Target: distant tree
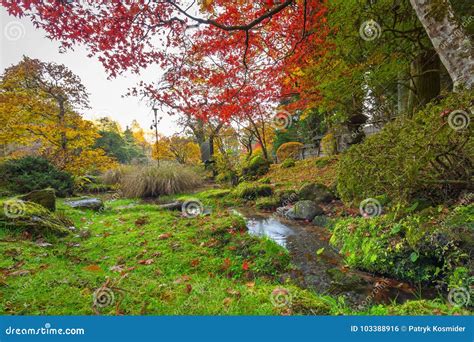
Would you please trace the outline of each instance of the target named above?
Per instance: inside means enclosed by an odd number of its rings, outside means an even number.
[[[113,160],[105,155],[104,151],[100,149],[94,149],[94,143],[98,135],[97,130],[91,122],[82,119],[77,110],[88,107],[88,95],[79,78],[63,65],[43,62],[39,60],[25,57],[21,62],[6,69],[0,80],[0,119],[3,124],[0,128],[0,144],[14,144],[19,147],[25,147],[35,146],[34,150],[22,150],[28,153],[36,153],[45,157],[61,169],[66,169],[74,173],[79,173],[94,169],[102,169],[113,165]]]

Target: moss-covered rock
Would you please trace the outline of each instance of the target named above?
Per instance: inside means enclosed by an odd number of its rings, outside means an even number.
[[[247,180],[252,180],[257,177],[265,175],[269,171],[270,165],[269,161],[268,161],[259,154],[251,157],[242,169],[242,177]]]
[[[49,235],[64,236],[69,233],[68,227],[73,224],[71,221],[50,211],[41,205],[33,202],[30,202],[17,199],[9,199],[11,200],[1,201],[0,204],[3,208],[0,212],[0,228],[3,227],[13,231],[23,232],[25,231],[35,236],[45,236]]]
[[[273,195],[273,189],[270,185],[254,183],[249,183],[245,182],[240,184],[235,188],[234,192],[236,196],[241,198],[251,200],[255,199],[259,197],[267,197]]]
[[[298,194],[300,200],[309,200],[313,201],[317,203],[328,203],[332,201],[335,197],[325,185],[317,183],[310,183],[303,186],[300,190]]]
[[[274,197],[261,197],[263,198],[258,198],[256,202],[256,207],[261,210],[274,210],[280,205],[280,201],[278,198]]]
[[[55,191],[52,187],[40,190],[35,190],[27,194],[18,197],[18,199],[25,201],[33,202],[41,205],[51,211],[56,211],[56,200]]]

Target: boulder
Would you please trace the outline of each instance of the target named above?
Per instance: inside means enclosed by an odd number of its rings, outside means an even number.
[[[311,183],[303,186],[299,191],[298,196],[300,200],[309,200],[313,201],[317,203],[328,203],[335,199],[335,196],[330,192],[329,188],[322,184],[316,183]]]
[[[329,218],[325,215],[316,215],[312,221],[312,224],[321,227],[327,227],[327,226],[329,223]]]
[[[24,195],[19,196],[18,199],[25,201],[33,202],[41,205],[51,211],[56,211],[56,201],[55,190],[52,188],[47,188],[42,190],[35,190],[31,192]]]
[[[82,209],[86,209],[99,210],[103,209],[104,206],[103,201],[97,198],[86,198],[84,199],[77,200],[65,202],[65,204],[73,208]]]
[[[288,218],[296,220],[307,220],[311,221],[317,215],[321,215],[324,213],[322,208],[313,201],[307,200],[302,200],[304,201],[299,201],[295,203],[294,207],[289,210],[286,214]]]
[[[1,201],[0,206],[4,209],[0,211],[0,226],[10,228],[16,231],[22,232],[26,232],[35,236],[46,237],[50,235],[63,236],[67,235],[71,232],[67,228],[70,224],[70,220],[63,216],[52,212],[41,205],[33,202],[14,199],[9,200]]]

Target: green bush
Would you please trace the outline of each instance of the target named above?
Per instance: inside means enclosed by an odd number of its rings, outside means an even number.
[[[251,200],[255,199],[259,197],[267,197],[273,195],[273,190],[270,185],[262,184],[242,182],[233,190],[237,197],[245,199]]]
[[[249,159],[247,163],[243,166],[242,171],[242,177],[246,180],[252,180],[260,176],[264,175],[268,172],[270,167],[270,163],[260,154],[256,154]]]
[[[330,156],[328,157],[320,157],[315,160],[315,164],[317,168],[321,169],[330,164],[334,159],[335,158]]]
[[[449,115],[454,109],[463,110],[468,114],[474,98],[473,93],[451,95],[438,104],[431,103],[412,117],[403,116],[388,124],[378,133],[370,136],[361,144],[352,146],[339,160],[337,170],[337,184],[338,193],[345,202],[357,202],[363,199],[383,194],[387,194],[394,202],[406,202],[416,197],[428,199],[436,203],[458,196],[460,192],[470,184],[472,170],[474,163],[474,145],[472,137],[472,124],[461,130],[456,130],[451,127],[452,121]]]
[[[292,158],[288,158],[286,159],[282,162],[280,166],[282,167],[280,168],[290,168],[295,166],[295,164],[296,164],[294,159]]]
[[[132,168],[128,168],[124,175],[121,178],[121,182],[120,187],[125,197],[136,198],[158,197],[164,195],[169,195],[181,193],[195,189],[201,182],[200,176],[188,167],[171,162],[165,162],[163,161],[158,164],[143,166],[136,166]]]
[[[465,249],[461,248],[462,242],[457,234],[453,233],[452,227],[446,227],[446,219],[438,210],[430,209],[416,214],[406,215],[400,220],[396,220],[394,214],[375,217],[370,219],[362,218],[350,218],[339,221],[334,225],[333,232],[330,242],[338,248],[345,257],[348,265],[372,272],[410,281],[419,281],[432,282],[446,278],[458,267],[464,266],[468,261],[468,255]]]
[[[0,167],[2,175],[2,185],[9,190],[16,193],[26,193],[34,190],[38,190],[50,187],[55,189],[57,195],[64,197],[73,193],[74,185],[73,177],[69,173],[59,170],[45,159],[40,157],[30,156],[17,159],[10,159],[3,163]]]

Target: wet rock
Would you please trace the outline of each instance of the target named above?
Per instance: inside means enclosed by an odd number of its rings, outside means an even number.
[[[311,183],[303,186],[299,191],[298,196],[300,200],[309,200],[313,201],[317,203],[328,203],[335,199],[335,197],[325,185],[316,183]]]
[[[341,269],[337,268],[331,268],[325,272],[330,276],[332,280],[332,284],[341,292],[346,291],[365,291],[367,284],[367,282],[359,276],[355,274],[350,274],[346,272],[341,271]]]
[[[84,209],[101,210],[104,206],[103,201],[97,198],[85,198],[87,199],[83,199],[65,202],[65,204],[73,208]]]
[[[306,220],[311,221],[316,215],[320,215],[324,213],[322,208],[317,205],[314,201],[306,200],[302,200],[304,201],[299,201],[295,203],[294,207],[289,210],[286,214],[287,218],[298,220]]]
[[[47,189],[37,190],[32,191],[24,195],[18,197],[18,199],[25,201],[33,202],[41,205],[51,211],[56,211],[56,201],[55,190],[52,188],[45,188]]]

